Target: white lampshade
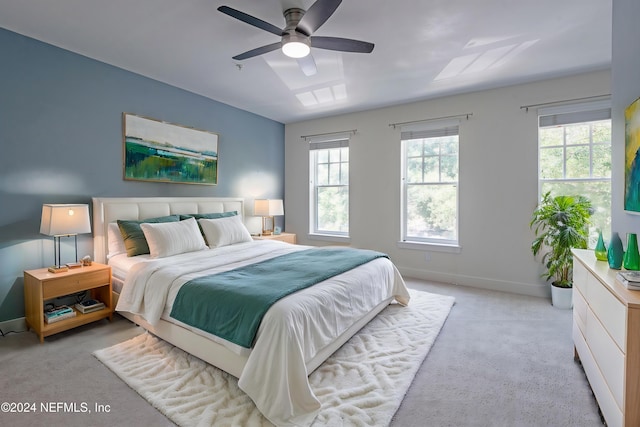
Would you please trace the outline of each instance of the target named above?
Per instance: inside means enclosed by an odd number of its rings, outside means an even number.
[[[51,236],[63,236],[90,233],[91,229],[88,204],[43,204],[40,233]]]
[[[284,215],[283,202],[281,199],[256,199],[254,202],[254,216],[279,216]]]

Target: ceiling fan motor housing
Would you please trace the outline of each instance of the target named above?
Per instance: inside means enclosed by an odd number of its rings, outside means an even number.
[[[295,32],[295,30],[305,13],[305,10],[298,8],[291,8],[287,9],[283,12],[286,23],[286,26],[283,33],[291,32]],[[309,36],[309,34],[305,34],[303,35]]]

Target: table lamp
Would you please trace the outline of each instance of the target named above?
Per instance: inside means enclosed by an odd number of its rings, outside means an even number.
[[[91,228],[89,216],[88,204],[43,204],[40,233],[54,237],[54,266],[49,267],[49,271],[56,273],[57,272],[65,271],[70,267],[81,266],[78,262],[77,239],[77,234],[91,233]],[[75,237],[75,262],[64,265],[61,264],[61,260],[60,237]]]
[[[281,199],[256,199],[254,202],[254,216],[262,216],[263,222],[262,235],[270,235],[273,233],[274,225],[274,216],[279,216],[284,215],[283,202]]]

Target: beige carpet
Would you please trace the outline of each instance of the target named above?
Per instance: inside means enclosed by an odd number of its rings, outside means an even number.
[[[409,306],[390,305],[337,351],[310,376],[310,384],[323,406],[313,426],[387,426],[398,408],[419,367],[432,346],[454,303],[453,297],[439,295],[411,290],[412,298]],[[144,334],[93,354],[132,388],[175,423],[181,426],[272,426],[259,412],[251,400],[238,388],[236,378],[149,334]]]

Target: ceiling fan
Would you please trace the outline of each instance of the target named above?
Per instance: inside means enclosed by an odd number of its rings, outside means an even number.
[[[297,59],[300,66],[306,76],[314,75],[317,71],[315,62],[310,54],[310,47],[344,52],[371,53],[375,44],[358,40],[335,37],[312,36],[329,18],[341,3],[342,0],[316,0],[307,11],[300,8],[290,8],[285,10],[283,14],[287,25],[281,29],[267,22],[227,6],[221,6],[217,9],[223,13],[246,23],[281,37],[281,41],[256,48],[233,57],[234,60],[244,60],[276,50],[281,48],[285,55]]]

